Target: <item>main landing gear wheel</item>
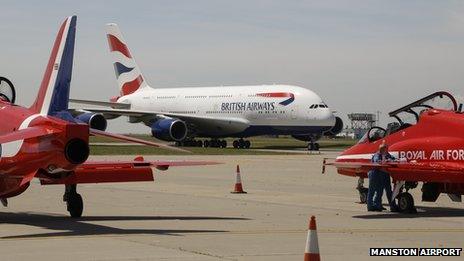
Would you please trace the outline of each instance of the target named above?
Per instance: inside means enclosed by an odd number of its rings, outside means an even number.
[[[76,193],[76,194],[69,196],[69,197],[67,201],[67,209],[71,216],[71,217],[76,218],[78,218],[82,216],[83,210],[83,200],[80,194]]]
[[[357,189],[359,190],[360,203],[362,204],[366,204],[367,202],[368,188],[364,188],[365,187]]]
[[[191,147],[203,147],[203,142],[201,140],[189,139],[188,140],[178,141],[175,142],[176,146]]]
[[[414,200],[411,194],[407,192],[402,192],[404,193],[400,193],[397,197],[398,203],[397,202],[398,209],[400,212],[405,213],[417,213],[416,209],[414,205]]]
[[[63,196],[63,201],[65,201],[67,205],[67,211],[70,213],[71,217],[76,218],[81,217],[83,212],[83,206],[84,206],[82,197],[81,196],[77,191],[77,185],[73,184],[74,185],[65,185],[65,192]]]
[[[227,146],[227,141],[225,140],[211,139],[213,140],[205,140],[203,143],[203,144],[205,148],[209,147],[216,148],[226,148]]]
[[[241,138],[242,139],[236,140],[234,140],[233,143],[233,147],[237,149],[242,149],[244,148],[249,149],[251,146],[251,142],[249,140],[245,140]]]

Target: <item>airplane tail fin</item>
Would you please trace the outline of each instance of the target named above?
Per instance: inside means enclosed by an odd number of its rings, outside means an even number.
[[[122,96],[130,94],[138,90],[148,87],[147,83],[141,72],[141,71],[134,58],[130,52],[128,47],[117,24],[111,23],[106,25],[107,38],[110,50],[112,54],[112,58],[120,94]]]
[[[68,109],[70,87],[70,83],[72,75],[75,36],[77,16],[70,16],[63,22],[56,37],[48,63],[44,74],[37,97],[30,109],[35,112],[44,115],[53,115],[54,113]]]

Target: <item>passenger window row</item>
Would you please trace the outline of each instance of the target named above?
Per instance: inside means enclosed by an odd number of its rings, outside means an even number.
[[[209,98],[219,98],[228,97],[232,97],[232,95],[230,94],[228,95],[210,95]]]
[[[194,114],[197,112],[195,111],[169,111],[169,113],[185,114]]]
[[[208,96],[202,95],[199,95],[195,96],[186,96],[183,98],[205,98]]]
[[[184,96],[184,98],[221,98],[232,97],[232,94],[228,94],[230,95],[208,95],[210,96],[202,95],[198,95],[188,96]]]

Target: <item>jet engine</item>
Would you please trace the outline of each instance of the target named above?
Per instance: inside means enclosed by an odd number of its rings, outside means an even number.
[[[339,117],[334,118],[336,119],[334,126],[328,131],[323,134],[326,136],[335,136],[340,133],[343,129],[344,124],[343,123],[342,119]]]
[[[12,103],[14,103],[16,98],[16,93],[13,85],[11,81],[10,82],[7,78],[1,77],[0,78],[0,100],[3,100]]]
[[[107,121],[103,115],[99,113],[97,113],[85,112],[75,117],[76,120],[86,123],[91,127],[89,128],[105,131],[107,127]]]
[[[70,163],[75,164],[81,164],[86,161],[89,155],[89,148],[88,143],[81,139],[77,138],[74,138],[66,143],[64,153],[65,153],[65,157]]]
[[[178,119],[165,118],[167,119],[161,119],[154,122],[151,126],[152,134],[155,138],[166,141],[180,141],[184,139],[187,135],[187,128],[186,123]]]

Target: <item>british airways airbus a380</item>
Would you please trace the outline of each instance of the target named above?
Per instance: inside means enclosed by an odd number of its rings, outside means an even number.
[[[320,147],[316,142],[322,135],[336,135],[343,129],[343,122],[339,117],[335,117],[332,112],[317,94],[302,87],[287,85],[228,86],[212,87],[168,88],[151,88],[136,63],[117,25],[113,24],[107,24],[107,36],[110,49],[113,56],[114,67],[120,92],[120,96],[112,98],[110,102],[103,102],[73,99],[72,102],[110,107],[111,108],[87,108],[75,111],[82,117],[88,116],[90,124],[100,128],[106,128],[106,119],[112,119],[123,115],[129,117],[129,122],[134,123],[141,122],[151,128],[152,135],[156,138],[167,141],[175,141],[179,145],[190,146],[227,147],[226,141],[220,139],[226,137],[233,137],[240,138],[232,143],[235,148],[249,148],[251,143],[243,138],[260,135],[291,135],[295,138],[309,142],[308,149],[316,150]],[[203,141],[194,139],[198,137],[206,137],[212,139]]]

